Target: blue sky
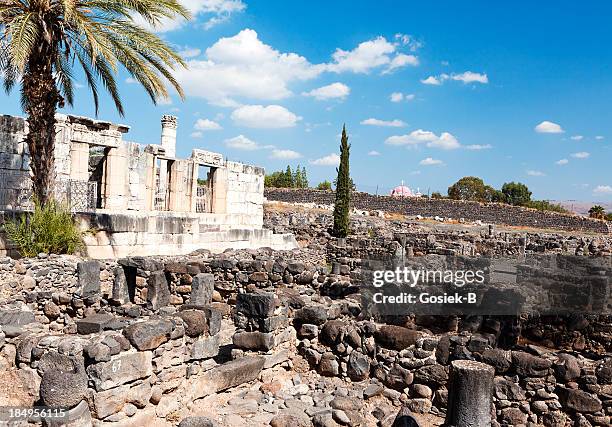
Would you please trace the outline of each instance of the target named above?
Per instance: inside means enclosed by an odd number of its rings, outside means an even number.
[[[196,17],[189,23],[166,22],[158,32],[184,54],[190,68],[176,73],[188,96],[183,102],[176,95],[154,107],[141,88],[122,73],[118,78],[127,116],[120,118],[106,97],[98,118],[128,124],[132,128],[126,139],[144,143],[159,143],[159,116],[170,113],[179,116],[177,155],[187,157],[195,147],[224,153],[227,158],[264,166],[268,172],[299,164],[307,167],[311,184],[334,178],[341,127],[346,122],[351,144],[351,173],[360,190],[383,193],[402,182],[423,192],[445,190],[462,175],[477,175],[496,188],[511,180],[527,183],[536,198],[611,202],[612,198],[612,107],[612,32],[609,28],[612,4],[602,1],[583,3],[566,1],[518,2],[434,2],[360,1],[306,2],[230,0],[183,0]],[[64,112],[94,116],[91,99],[86,88],[79,88],[74,108]],[[16,92],[2,104],[1,113],[21,114]]]

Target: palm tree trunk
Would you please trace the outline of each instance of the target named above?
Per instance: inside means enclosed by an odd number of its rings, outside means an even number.
[[[42,39],[38,50],[29,59],[26,71],[23,76],[22,95],[25,111],[28,116],[29,131],[26,140],[30,156],[30,168],[32,173],[33,193],[38,202],[45,205],[53,194],[53,186],[55,178],[54,162],[55,116],[57,105],[61,98],[56,87],[52,66],[53,48]]]

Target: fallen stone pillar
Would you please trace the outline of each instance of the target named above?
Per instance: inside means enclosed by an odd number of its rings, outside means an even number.
[[[454,427],[486,427],[491,426],[491,398],[495,369],[491,366],[478,362],[466,360],[459,360],[451,362],[449,385],[449,395],[446,425]]]

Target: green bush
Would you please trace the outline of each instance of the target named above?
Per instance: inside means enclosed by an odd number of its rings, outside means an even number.
[[[558,204],[551,203],[547,201],[543,200],[532,200],[525,205],[530,208],[537,209],[543,211],[550,211],[560,213],[570,214],[571,212],[562,206]]]
[[[325,180],[317,185],[316,189],[319,190],[330,190],[332,189],[332,185],[329,181]]]
[[[26,257],[33,257],[40,253],[57,254],[73,254],[83,248],[82,233],[78,229],[69,210],[52,200],[43,206],[36,202],[34,212],[22,214],[13,220],[7,220],[3,227],[9,240],[17,246],[20,254]]]

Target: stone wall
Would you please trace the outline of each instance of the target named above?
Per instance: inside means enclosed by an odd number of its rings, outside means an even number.
[[[23,118],[5,115],[0,116],[0,178],[2,181],[2,185],[0,189],[0,205],[14,205],[17,195],[22,187],[22,183],[29,178],[29,157],[25,142],[25,137],[27,133],[27,123]]]
[[[390,213],[398,213],[413,216],[453,218],[457,220],[462,218],[469,221],[481,221],[485,223],[500,224],[512,226],[543,228],[600,233],[610,234],[609,225],[603,221],[595,220],[574,215],[567,215],[493,203],[486,204],[475,202],[440,199],[414,198],[397,198],[389,196],[378,196],[367,193],[355,192],[352,199],[352,205],[355,209],[370,211],[382,211]],[[265,193],[266,200],[293,203],[312,203],[320,205],[333,205],[335,193],[331,191],[321,191],[310,189],[284,189],[266,188]]]
[[[97,259],[108,259],[128,256],[163,255],[184,255],[200,249],[205,249],[215,252],[221,252],[230,248],[238,249],[267,247],[279,250],[293,249],[298,246],[293,235],[284,233],[275,233],[271,230],[263,228],[261,223],[251,214],[240,213],[214,214],[196,214],[152,211],[148,212],[105,213],[99,212],[74,214],[83,236],[87,256]],[[17,248],[9,242],[5,235],[0,230],[0,255],[17,255]],[[5,211],[0,213],[0,225],[7,219],[23,213],[19,212]]]
[[[265,172],[263,168],[243,164],[235,162],[226,161],[227,175],[227,190],[226,194],[227,214],[240,214],[251,220],[249,225],[260,228],[263,224],[263,197]]]

